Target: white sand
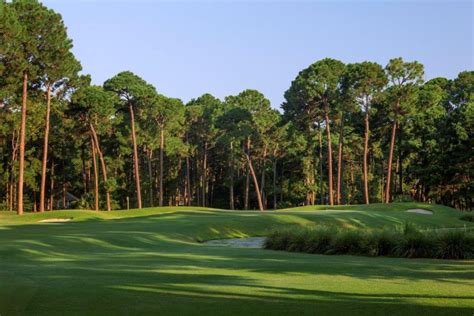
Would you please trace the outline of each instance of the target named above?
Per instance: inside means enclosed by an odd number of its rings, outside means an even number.
[[[204,242],[204,244],[216,246],[238,247],[253,248],[263,248],[265,237],[250,237],[248,238],[238,238],[228,239],[212,240]]]
[[[423,209],[410,209],[405,212],[414,213],[426,215],[433,215],[433,212],[429,210]]]
[[[48,218],[50,219],[45,219],[38,222],[47,223],[60,223],[67,222],[72,220],[72,218]]]

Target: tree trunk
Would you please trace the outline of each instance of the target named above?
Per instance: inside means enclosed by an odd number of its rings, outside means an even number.
[[[326,109],[325,116],[326,128],[328,147],[328,167],[329,187],[328,191],[329,199],[329,203],[332,207],[334,205],[333,190],[333,168],[332,163],[333,165],[332,156],[332,148],[331,135],[329,121],[329,115],[327,110]]]
[[[15,182],[15,174],[16,162],[18,158],[18,151],[19,143],[16,135],[15,130],[13,130],[12,141],[12,159],[10,169],[10,179],[9,186],[10,184],[9,193],[10,191],[9,198],[9,210],[13,212],[14,206],[14,201],[17,196],[15,190],[16,189]]]
[[[99,182],[97,164],[96,154],[96,150],[93,139],[91,137],[91,150],[93,163],[94,177],[94,208],[97,212],[99,209]]]
[[[207,199],[206,201],[207,193],[207,156],[208,144],[206,141],[204,144],[203,152],[203,156],[202,175],[202,206],[205,207],[207,206]]]
[[[23,76],[22,106],[21,111],[21,118],[20,137],[19,160],[19,168],[18,187],[17,214],[22,215],[24,211],[23,199],[24,185],[24,171],[25,149],[26,130],[27,108],[27,90],[28,76],[26,71],[24,71]]]
[[[381,180],[380,184],[381,190],[380,189],[381,200],[383,204],[385,201],[385,194],[384,196],[385,190],[384,186],[385,182],[385,162],[386,161],[382,160]]]
[[[247,210],[249,209],[249,196],[250,178],[250,174],[248,165],[246,166],[245,183],[244,202],[244,209]]]
[[[399,124],[398,122],[397,127],[399,131],[398,134],[398,160],[398,177],[399,175],[398,184],[398,192],[401,196],[403,193],[403,156],[402,147],[403,135],[403,131],[400,126],[400,122]]]
[[[139,163],[136,137],[135,124],[134,110],[132,105],[130,102],[129,106],[131,121],[131,131],[132,137],[133,151],[134,169],[136,185],[137,205],[138,209],[142,209],[141,189],[140,180]]]
[[[90,124],[90,126],[97,152],[98,152],[102,170],[104,184],[106,188],[106,202],[107,210],[111,212],[111,207],[110,190],[108,187],[108,179],[106,163],[101,150],[100,147],[97,134],[92,124]]]
[[[234,204],[234,159],[233,146],[233,142],[231,142],[230,145],[230,158],[231,156],[230,163],[230,167],[229,165],[230,173],[230,188],[229,192],[230,198],[229,196],[230,202],[230,209],[233,210],[234,210],[235,205]]]
[[[343,153],[343,144],[344,130],[343,132],[344,124],[344,118],[342,113],[341,115],[341,120],[339,136],[338,153],[338,160],[337,181],[337,186],[336,199],[337,205],[341,205],[341,200],[342,180],[342,169],[343,159],[342,161]]]
[[[264,210],[262,200],[261,194],[260,193],[258,181],[254,170],[252,162],[250,158],[250,139],[248,139],[247,142],[247,153],[245,153],[246,158],[247,160],[251,175],[253,179],[254,184],[258,202],[259,210],[262,211]]]
[[[50,199],[49,197],[50,204],[49,209],[51,212],[54,208],[54,166],[55,168],[54,161],[51,166],[51,173],[50,178],[51,176],[50,185]]]
[[[186,204],[187,206],[191,206],[191,198],[192,194],[191,189],[191,183],[190,168],[190,164],[189,157],[187,154],[186,159],[186,193],[187,191],[186,198]]]
[[[276,187],[277,169],[277,162],[276,158],[273,158],[273,163],[272,167],[273,171],[273,209],[276,210],[277,208],[277,194]]]
[[[153,202],[154,204],[153,197],[153,178],[152,161],[153,151],[152,149],[148,149],[147,158],[148,169],[149,185],[149,199],[150,207],[153,207]]]
[[[197,152],[196,154],[195,164],[194,171],[195,169],[194,176],[194,183],[196,183],[196,191],[195,189],[197,200],[197,205],[200,206],[201,206],[201,192],[202,178],[202,174],[197,170],[200,170],[201,166],[200,168],[199,156]]]
[[[90,191],[91,183],[91,169],[90,160],[87,160],[86,163],[87,163],[86,170],[86,177],[87,189],[87,193],[91,192]]]
[[[364,144],[363,164],[364,190],[364,194],[365,204],[369,204],[370,202],[369,196],[368,175],[368,155],[369,133],[369,117],[368,108],[366,108],[365,113],[365,120],[364,118],[365,123]]]
[[[267,153],[267,145],[265,145],[262,159],[262,167],[261,178],[260,193],[262,201],[263,208],[266,209],[266,205],[265,186],[265,164]]]
[[[215,181],[214,177],[212,178],[211,179],[210,193],[209,196],[210,194],[209,202],[208,206],[213,207],[214,195],[214,191]]]
[[[396,136],[397,122],[395,119],[392,125],[392,133],[391,138],[389,155],[388,162],[386,185],[385,196],[385,203],[390,203],[391,199],[391,185],[392,165],[393,155]]]
[[[318,128],[319,134],[318,132],[319,144],[319,155],[320,179],[319,183],[320,191],[320,203],[321,205],[324,204],[324,199],[323,180],[323,156],[322,152],[323,148],[322,139],[322,135],[320,127],[320,125],[318,122]]]
[[[47,167],[48,153],[49,137],[50,121],[51,99],[51,87],[52,86],[48,85],[47,90],[47,105],[46,109],[45,128],[44,141],[43,150],[42,171],[41,176],[40,193],[40,197],[39,212],[44,212],[45,208],[45,199],[46,179]]]
[[[246,174],[244,198],[244,209],[247,210],[249,209],[249,197],[250,177],[249,166],[250,165],[246,164]],[[245,145],[246,146],[249,147],[250,140],[248,137],[245,143],[242,147],[245,155],[246,149]]]
[[[62,191],[63,195],[62,196],[62,203],[63,209],[66,209],[67,202],[66,201],[66,193],[67,193],[65,180],[63,176]]]
[[[159,206],[162,207],[163,205],[163,189],[164,189],[163,185],[164,165],[164,145],[165,141],[164,130],[164,124],[160,125],[160,159],[159,188]]]
[[[87,175],[86,168],[86,163],[84,146],[82,144],[81,147],[81,169],[83,185],[83,192],[85,195],[88,191]]]

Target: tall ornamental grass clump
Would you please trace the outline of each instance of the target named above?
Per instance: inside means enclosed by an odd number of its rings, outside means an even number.
[[[474,222],[474,214],[470,213],[468,214],[466,214],[460,217],[460,220],[471,222]]]
[[[437,239],[436,257],[443,259],[467,259],[474,258],[474,234],[471,233],[469,234],[464,231],[448,231],[438,236]]]
[[[467,259],[474,258],[474,233],[461,230],[423,231],[412,225],[407,224],[399,229],[388,229],[368,231],[356,230],[346,230],[330,226],[320,226],[309,228],[297,227],[281,230],[275,230],[267,237],[264,247],[268,249],[331,255],[352,255],[375,256],[385,256],[411,258]]]

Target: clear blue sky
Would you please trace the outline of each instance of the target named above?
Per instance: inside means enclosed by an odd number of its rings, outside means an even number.
[[[440,75],[452,79],[461,71],[474,69],[473,16],[473,1],[286,1],[174,1],[67,1],[51,0],[44,3],[62,14],[74,44],[74,52],[83,65],[84,72],[92,75],[94,83],[100,84],[120,71],[131,70],[153,84],[160,93],[186,101],[208,92],[220,98],[250,88],[260,90],[271,100],[274,107],[278,108],[283,100],[283,94],[299,71],[315,61],[327,57],[335,58],[347,63],[369,60],[385,65],[390,58],[401,56],[407,60],[418,60],[425,65],[426,80]]]

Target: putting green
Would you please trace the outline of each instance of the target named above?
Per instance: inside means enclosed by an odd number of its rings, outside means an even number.
[[[373,228],[398,225],[410,220],[425,228],[450,227],[474,227],[474,223],[459,221],[460,212],[446,207],[411,203],[389,205],[353,206],[336,207],[339,211],[326,212],[327,207],[307,207],[271,212],[245,211],[225,211],[197,208],[160,208],[139,210],[104,212],[80,211],[56,211],[43,214],[27,214],[21,217],[8,212],[0,212],[0,315],[286,315],[290,314],[313,315],[317,314],[352,315],[472,315],[474,308],[474,261],[460,261],[315,255],[281,252],[258,249],[209,246],[199,242],[212,239],[263,236],[274,227],[292,225],[313,225],[317,223],[331,223],[347,227]],[[431,209],[434,214],[430,216],[404,212],[413,208]],[[44,219],[73,217],[72,221],[61,223],[38,223]]]

